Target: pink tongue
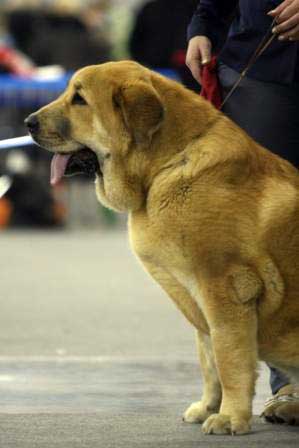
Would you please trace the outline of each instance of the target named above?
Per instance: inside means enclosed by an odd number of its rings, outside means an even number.
[[[62,155],[57,153],[53,156],[51,164],[51,185],[55,185],[60,181],[63,176],[65,172],[68,161],[71,156],[71,154],[66,155]]]

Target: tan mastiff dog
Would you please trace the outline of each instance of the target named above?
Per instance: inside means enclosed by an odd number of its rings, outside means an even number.
[[[183,416],[187,422],[203,422],[203,432],[210,434],[239,434],[249,432],[258,358],[286,372],[293,381],[299,375],[299,178],[297,170],[288,163],[260,146],[224,115],[193,92],[133,62],[122,61],[83,68],[74,75],[67,89],[57,100],[28,117],[26,122],[31,133],[38,144],[54,153],[51,178],[54,185],[63,175],[83,171],[96,173],[96,193],[100,202],[106,206],[129,214],[129,232],[132,248],[146,269],[168,294],[197,331],[199,354],[204,381],[204,389],[201,401],[192,404]]]

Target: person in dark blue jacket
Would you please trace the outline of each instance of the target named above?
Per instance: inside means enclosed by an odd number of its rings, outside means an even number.
[[[298,42],[299,32],[290,41],[287,35],[297,29],[298,24],[279,35],[248,72],[246,79],[233,95],[224,110],[227,114],[261,144],[299,167],[299,153],[298,149],[299,137],[298,131],[299,119],[298,107],[299,93],[299,57]],[[201,0],[188,29],[188,35],[189,43],[186,61],[195,78],[199,81],[200,63],[209,62],[211,51],[219,53],[219,76],[225,96],[247,64],[262,38],[270,31],[272,20],[275,16],[280,24],[277,28],[286,26],[295,19],[299,23],[299,0],[286,0],[282,3],[278,0]],[[234,17],[224,42],[222,43],[225,19],[233,15]],[[274,14],[267,14],[274,9]]]
[[[200,83],[200,67],[210,61],[212,53],[218,55],[218,75],[224,98],[238,79],[264,36],[275,33],[277,36],[263,54],[259,57],[223,108],[224,112],[258,142],[273,152],[286,159],[299,168],[299,0],[213,0],[201,0],[188,28],[188,48],[186,62],[196,80]],[[266,404],[264,415],[269,421],[299,424],[299,395],[283,374],[271,367],[270,384],[274,398]],[[281,412],[281,405],[284,405],[284,413]]]

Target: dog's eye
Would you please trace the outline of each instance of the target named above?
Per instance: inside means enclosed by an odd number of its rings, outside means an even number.
[[[77,92],[76,92],[73,97],[71,103],[73,105],[87,105],[87,103],[83,97]]]

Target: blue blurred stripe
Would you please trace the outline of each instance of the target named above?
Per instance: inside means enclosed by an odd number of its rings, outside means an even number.
[[[20,78],[9,75],[0,75],[0,107],[5,107],[20,108],[24,107],[29,108],[35,108],[40,107],[56,99],[65,88],[72,74],[68,72],[68,74],[58,79],[51,81],[42,81],[31,79]],[[180,81],[179,77],[176,71],[169,69],[157,69],[156,71],[169,78]]]

